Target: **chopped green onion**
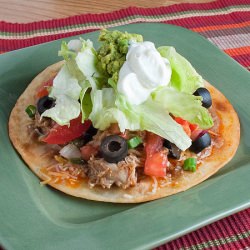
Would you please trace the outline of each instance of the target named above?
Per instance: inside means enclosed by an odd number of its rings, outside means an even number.
[[[35,116],[36,111],[36,107],[33,105],[29,105],[25,110],[25,111],[28,115],[30,118],[34,118]]]
[[[136,136],[137,137],[134,137],[130,139],[127,141],[129,149],[130,148],[135,148],[140,144],[142,143],[142,139],[140,137]]]
[[[81,158],[71,158],[70,161],[71,163],[76,164],[82,165],[86,162]]]
[[[185,160],[184,163],[184,170],[189,171],[195,172],[196,170],[197,161],[196,158],[189,158]]]

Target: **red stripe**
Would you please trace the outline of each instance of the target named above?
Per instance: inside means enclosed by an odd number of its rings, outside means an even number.
[[[239,55],[250,54],[250,46],[245,46],[237,48],[225,49],[224,52],[226,53],[230,56],[237,56]]]
[[[188,237],[185,237],[186,246],[188,246],[192,245],[197,244],[199,243],[199,239],[196,234],[192,233],[191,233],[186,236]]]
[[[190,238],[191,244],[188,245],[190,245],[199,244],[200,242],[199,234],[198,236],[195,232],[191,232],[193,233],[190,233]],[[188,234],[187,236],[189,236]]]
[[[37,22],[26,24],[12,24],[1,21],[0,24],[0,30],[3,32],[8,32],[17,33],[33,31],[44,29],[44,30],[60,28],[66,28],[72,24],[81,26],[86,23],[93,22],[99,22],[99,26],[103,22],[119,20],[128,16],[141,15],[146,17],[155,14],[153,13],[144,13],[148,10],[131,7],[130,8],[117,11],[114,16],[110,13],[97,15],[93,15],[89,14],[61,19],[46,21]],[[163,21],[166,23],[178,25],[188,28],[195,28],[203,26],[211,25],[228,24],[234,24],[238,22],[246,21],[250,20],[249,12],[237,12],[237,11],[232,14],[227,14],[211,16],[203,16],[184,18],[178,19],[179,17],[177,13],[176,19]],[[167,12],[162,11],[164,12],[155,15],[167,14]],[[111,16],[108,15],[111,14]],[[102,18],[99,17],[102,16]]]
[[[212,25],[229,24],[241,23],[243,19],[245,23],[245,21],[250,21],[250,18],[249,11],[245,11],[247,12],[234,12],[231,14],[220,14],[212,16],[200,16],[194,17],[196,16],[191,17],[173,20],[167,20],[163,22],[165,23],[172,24],[181,26],[189,29],[198,28],[204,26]]]
[[[12,23],[1,21],[0,24],[0,30],[8,32],[25,32],[42,29],[47,29],[63,27],[73,23],[76,24],[80,24],[90,22],[100,22],[116,20],[128,16],[135,14],[142,14],[148,16],[167,14],[176,12],[177,13],[182,11],[199,10],[219,9],[225,7],[233,5],[245,5],[247,1],[241,0],[230,0],[232,1],[219,0],[219,1],[207,3],[197,4],[183,3],[185,4],[177,4],[169,6],[164,7],[152,8],[145,8],[131,7],[124,9],[108,13],[102,14],[87,14],[81,15],[65,18],[53,20],[34,22],[26,24],[22,24]]]
[[[187,28],[191,28],[200,27],[208,24],[213,25],[217,25],[223,23],[223,24],[236,22],[234,21],[237,15],[244,20],[250,19],[249,12],[243,12],[239,13],[235,12],[234,11],[232,19],[231,14],[227,15],[221,15],[202,17],[194,17],[178,19],[179,20],[164,21],[163,23],[173,24]],[[14,39],[10,40],[4,39],[0,39],[0,51],[8,51],[18,49],[25,47],[31,46],[42,43],[62,38],[78,35],[89,32],[94,30],[79,30],[81,31],[68,32],[54,35],[44,36],[26,39]],[[43,28],[43,25],[46,25],[45,22],[42,22],[40,28]],[[70,26],[70,23],[65,24]],[[36,23],[32,23],[31,26]],[[121,11],[124,12],[125,10]],[[128,8],[131,9],[133,8]],[[76,18],[78,17],[73,17]]]
[[[232,56],[233,60],[234,59],[243,66],[245,67],[249,67],[250,65],[250,53],[248,54],[241,55],[237,56]]]
[[[215,25],[211,25],[195,28],[192,29],[193,31],[198,32],[215,31],[220,30],[234,29],[241,28],[245,29],[244,28],[249,26],[250,28],[250,21],[245,21],[247,22],[238,22],[240,23],[235,22],[231,24],[223,24]]]
[[[188,247],[194,246],[198,244],[206,243],[209,241],[221,239],[239,234],[243,232],[247,232],[250,228],[250,208],[240,212],[213,223],[213,224],[203,227],[203,228],[190,233],[178,239],[174,240],[159,248],[156,248],[156,250],[172,250]],[[238,238],[237,242],[228,243],[217,247],[210,247],[209,249],[223,250],[228,249],[242,249],[250,246],[250,237],[246,237],[248,238],[240,239]]]
[[[231,246],[237,249],[242,249],[242,243],[244,247],[245,246],[247,245],[244,245],[246,242],[245,238],[244,240],[242,240],[237,236],[237,241],[235,241],[229,244],[229,246]],[[235,221],[235,216],[230,216],[232,217],[226,218],[228,222],[229,221],[230,224],[228,225],[235,231],[233,232],[237,232],[235,234],[237,235],[238,229],[236,226]]]

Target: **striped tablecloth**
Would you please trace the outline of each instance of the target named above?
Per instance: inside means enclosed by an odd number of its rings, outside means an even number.
[[[61,19],[23,24],[16,24],[0,22],[0,51],[1,53],[65,37],[89,32],[98,29],[139,22],[158,22],[178,25],[189,29],[200,34],[216,45],[250,71],[250,0],[220,0],[215,2],[200,4],[183,4],[147,9],[143,8],[131,7],[110,13],[100,14],[87,14]],[[158,249],[184,249],[250,249],[250,209],[248,209],[223,219],[166,244],[159,247]]]

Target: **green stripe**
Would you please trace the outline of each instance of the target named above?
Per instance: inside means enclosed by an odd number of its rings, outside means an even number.
[[[226,11],[233,9],[235,12],[239,9],[245,8],[244,12],[250,9],[249,5],[240,5],[238,6],[231,6],[219,9],[207,10],[194,10],[196,11],[191,10],[187,11],[172,13],[160,15],[147,16],[141,15],[134,15],[119,19],[105,22],[92,22],[74,25],[65,26],[56,28],[48,29],[42,29],[34,30],[27,32],[23,32],[19,33],[15,32],[0,32],[0,36],[4,37],[5,36],[11,36],[15,35],[17,37],[16,38],[25,36],[26,35],[34,35],[38,33],[42,33],[39,36],[46,33],[50,33],[52,34],[56,32],[65,30],[69,31],[73,31],[78,28],[83,28],[83,27],[87,28],[92,26],[96,26],[96,28],[100,28],[104,26],[109,26],[114,25],[120,23],[124,23],[130,22],[139,18],[143,19],[145,21],[152,19],[156,20],[163,19],[167,20],[169,18],[174,18],[172,17],[180,18],[184,17],[186,15],[192,15],[196,13],[202,15],[212,13],[216,14],[217,13],[225,14],[222,12],[228,12]]]
[[[248,230],[248,231],[236,234],[228,237],[216,239],[214,240],[210,240],[206,242],[203,242],[199,244],[193,245],[189,247],[185,247],[178,250],[199,250],[206,249],[206,248],[219,246],[232,243],[249,237],[250,235],[250,230]]]

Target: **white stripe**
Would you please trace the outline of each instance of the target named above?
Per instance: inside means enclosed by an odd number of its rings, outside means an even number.
[[[26,34],[4,35],[0,35],[0,39],[13,39],[18,40],[33,38],[41,36],[55,35],[64,33],[71,32],[81,31],[89,29],[95,29],[108,28],[126,24],[129,24],[137,22],[159,22],[172,20],[176,20],[184,18],[193,17],[213,16],[221,14],[228,14],[232,13],[236,11],[239,12],[250,11],[250,7],[239,8],[235,7],[231,7],[230,9],[226,10],[219,11],[211,13],[205,11],[203,12],[201,11],[197,13],[191,13],[183,14],[180,16],[167,16],[172,14],[165,14],[163,17],[153,18],[145,16],[133,18],[133,16],[131,20],[113,20],[114,23],[101,23],[96,25],[90,24],[84,24],[80,27],[71,28],[58,30],[44,31],[38,31],[34,33],[36,34]],[[178,15],[178,13],[173,13],[173,15]]]
[[[241,47],[248,46],[250,45],[250,33],[248,34],[237,34],[233,35],[223,36],[208,38],[208,40],[209,40],[215,44],[221,49],[223,50],[228,49]]]

